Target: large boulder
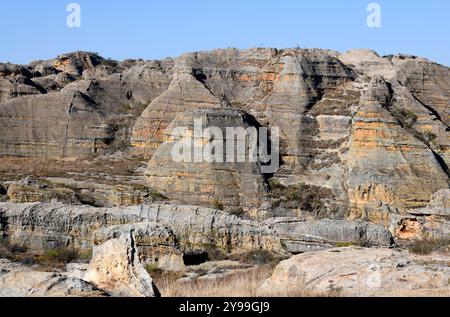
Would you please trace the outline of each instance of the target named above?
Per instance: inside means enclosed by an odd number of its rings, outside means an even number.
[[[449,283],[450,271],[448,265],[449,257],[429,258],[409,255],[407,251],[402,251],[394,249],[377,249],[355,248],[349,248],[339,248],[325,251],[301,254],[280,263],[275,270],[272,276],[265,281],[258,291],[260,295],[270,294],[285,295],[307,292],[324,295],[329,294],[344,296],[417,296],[450,295],[450,287]]]
[[[107,294],[89,283],[79,278],[69,277],[62,273],[46,272],[42,272],[34,270],[26,266],[3,259],[0,259],[0,297],[92,297],[107,296]]]
[[[183,271],[185,267],[183,260],[183,255],[175,235],[169,227],[155,223],[144,222],[133,224],[112,226],[100,229],[94,232],[92,238],[94,246],[101,245],[109,240],[114,239],[123,235],[132,235],[134,240],[135,245],[139,259],[144,265],[149,264],[157,267],[163,270],[172,271]]]
[[[153,282],[140,260],[139,251],[136,242],[136,237],[132,231],[125,230],[121,232],[117,232],[117,236],[105,242],[94,247],[93,257],[90,263],[84,279],[89,282],[106,291],[113,296],[150,297],[155,297],[160,296],[159,292]]]

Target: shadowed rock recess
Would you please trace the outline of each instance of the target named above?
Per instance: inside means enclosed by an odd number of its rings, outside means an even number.
[[[338,261],[345,270],[363,271],[369,256],[364,249],[350,248],[334,253],[327,249],[353,245],[376,248],[375,259],[393,256],[408,263],[409,256],[386,248],[407,246],[416,241],[447,241],[450,233],[450,68],[419,57],[404,55],[380,56],[374,51],[363,49],[340,53],[332,50],[258,48],[243,50],[229,48],[192,53],[157,61],[136,60],[114,61],[90,52],[76,52],[61,55],[54,59],[22,65],[0,62],[0,259],[0,296],[157,296],[161,295],[150,275],[157,271],[189,272],[191,262],[210,260],[219,253],[224,258],[255,252],[267,252],[278,259],[300,254],[281,265],[260,290],[263,294],[276,287],[281,293],[286,285],[299,286],[305,278],[315,281],[309,286],[321,291],[331,286],[325,283],[336,278],[332,273],[315,280],[322,272],[308,271],[308,266],[325,259],[331,263]],[[246,153],[250,152],[249,139],[229,139],[227,128],[279,131],[279,148],[271,132],[265,149],[273,151],[281,164],[272,174],[263,173],[267,162],[259,154],[255,160],[227,162],[228,153],[222,154],[223,162],[175,161],[172,151],[183,137],[175,132],[183,127],[196,144],[203,145],[214,138],[195,134],[195,121],[201,120],[201,128],[215,128],[223,132],[225,143],[244,141]],[[32,257],[64,248],[92,254],[91,263],[70,264],[64,272],[49,273],[16,261],[18,250]],[[388,261],[382,265],[381,276],[394,280],[399,271],[384,269],[383,265],[397,267]],[[437,288],[448,288],[448,267],[435,282]],[[336,277],[337,286],[350,290],[357,281]],[[414,266],[404,270],[406,275],[421,272],[421,262],[414,260]],[[362,294],[383,294],[380,290],[362,288]],[[415,280],[404,287],[431,287]],[[293,280],[289,271],[293,266],[297,272]],[[32,281],[30,288],[22,282],[29,277]]]

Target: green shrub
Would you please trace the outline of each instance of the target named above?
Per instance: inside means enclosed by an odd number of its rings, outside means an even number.
[[[339,247],[349,247],[354,245],[353,243],[347,242],[339,242],[334,246]]]
[[[416,114],[415,113],[410,111],[406,109],[400,109],[399,112],[402,117],[406,120],[409,121],[408,124],[411,125],[417,122],[418,118]]]
[[[268,184],[271,190],[277,190],[277,189],[281,190],[286,188],[285,186],[281,184],[279,180],[275,178],[272,178],[268,180]]]
[[[145,268],[146,270],[150,275],[155,273],[159,273],[161,271],[158,266],[157,264],[153,263],[149,263],[145,265]]]
[[[430,131],[424,131],[426,132],[422,132],[421,135],[427,140],[425,141],[431,142],[433,142],[437,139],[437,135]]]

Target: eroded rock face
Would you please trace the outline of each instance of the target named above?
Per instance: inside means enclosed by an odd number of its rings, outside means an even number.
[[[248,134],[242,136],[230,135],[226,129],[254,129],[257,142],[258,128],[256,121],[243,111],[227,109],[211,109],[186,112],[178,115],[168,128],[164,137],[165,141],[155,153],[148,166],[146,174],[148,183],[159,192],[183,203],[214,206],[251,207],[261,206],[266,190],[261,169],[261,163],[256,156],[253,162],[249,160],[249,154],[252,143]],[[207,160],[203,146],[209,142],[211,138],[220,142],[210,152],[215,159],[214,163]],[[220,135],[209,135],[203,134],[204,129],[219,129]],[[237,154],[238,142],[244,145],[244,153]],[[186,149],[180,148],[181,142],[189,142],[189,154]],[[226,146],[234,142],[233,153],[228,153]],[[202,135],[197,135],[195,124],[198,120]],[[196,160],[195,154],[198,148],[201,152],[201,161]],[[181,135],[176,132],[179,128],[186,128],[186,133]],[[235,158],[229,163],[229,155]],[[221,155],[214,155],[220,151]],[[188,159],[184,162],[186,155]]]
[[[92,239],[94,245],[100,245],[111,239],[115,239],[123,235],[132,235],[136,250],[141,263],[154,265],[162,270],[171,271],[183,271],[185,267],[183,260],[183,255],[180,249],[176,236],[169,227],[147,222],[134,224],[113,226],[100,229],[94,232]]]
[[[0,207],[0,230],[11,243],[35,250],[44,250],[62,247],[71,247],[77,249],[85,250],[91,248],[91,238],[94,231],[100,228],[114,225],[138,222],[140,221],[139,215],[125,212],[120,208],[109,210],[105,208],[96,208],[85,206],[31,203],[26,204],[2,203]]]
[[[408,131],[404,131],[401,122],[392,114],[391,104],[397,102],[392,100],[391,89],[382,77],[377,76],[372,79],[366,91],[361,98],[360,107],[352,121],[352,135],[349,143],[350,149],[347,157],[348,177],[348,188],[352,218],[365,218],[374,222],[386,224],[393,209],[397,209],[401,213],[405,213],[408,209],[420,207],[426,205],[432,193],[448,186],[448,176],[430,148],[413,134]]]
[[[0,68],[0,109],[0,155],[39,157],[82,157],[102,152],[129,144],[131,128],[135,121],[142,111],[142,104],[146,105],[154,98],[166,90],[170,81],[170,70],[173,64],[170,60],[152,63],[133,61],[118,62],[105,60],[96,54],[83,52],[77,52],[62,55],[53,60],[34,62],[26,67],[4,64]]]
[[[397,238],[405,240],[430,238],[433,239],[447,238],[450,234],[449,207],[450,189],[444,189],[432,195],[428,207],[411,210],[407,215],[393,215],[390,225],[390,229]]]
[[[80,203],[78,198],[76,192],[67,188],[50,188],[45,184],[39,182],[32,179],[23,179],[23,180],[9,184],[7,195],[11,202],[19,203],[42,202],[57,202],[71,204],[78,204]]]
[[[325,251],[302,254],[280,263],[271,277],[264,282],[259,291],[261,295],[270,293],[282,295],[297,291],[312,291],[318,293],[338,292],[340,296],[419,296],[448,295],[450,291],[449,279],[450,273],[448,266],[448,257],[439,257],[430,262],[430,257],[423,257],[410,255],[405,251],[390,249],[339,248]]]
[[[124,233],[133,233],[137,247],[141,249],[143,262],[156,263],[159,259],[158,265],[180,269],[178,242],[181,252],[206,251],[216,248],[228,253],[239,253],[256,250],[264,250],[282,254],[304,252],[333,247],[341,243],[357,244],[375,246],[389,246],[393,243],[390,233],[382,226],[359,222],[323,220],[317,221],[306,221],[296,218],[276,218],[263,221],[244,219],[218,210],[196,206],[155,204],[123,208],[102,208],[45,204],[26,204],[0,203],[0,231],[10,243],[39,251],[64,246],[80,249],[90,249],[92,245],[91,241],[101,243]],[[163,255],[168,255],[167,259],[163,259]]]

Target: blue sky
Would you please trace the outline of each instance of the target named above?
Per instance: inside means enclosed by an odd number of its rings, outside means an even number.
[[[405,0],[275,0],[225,0],[221,1],[209,0],[129,0],[125,1],[111,0],[35,0],[0,1],[0,28],[1,32],[0,61],[4,62],[27,63],[36,59],[47,59],[66,52],[77,50],[95,51],[106,57],[117,59],[134,58],[152,59],[178,55],[184,52],[229,47],[245,48],[263,46],[282,48],[293,46],[327,48],[343,51],[353,48],[372,48],[381,54],[404,53],[423,56],[450,67],[450,0],[411,1]],[[381,4],[382,25],[380,29],[368,28],[366,22],[367,15],[366,8],[371,1]],[[66,24],[66,5],[72,1],[81,5],[81,28],[68,28]]]

